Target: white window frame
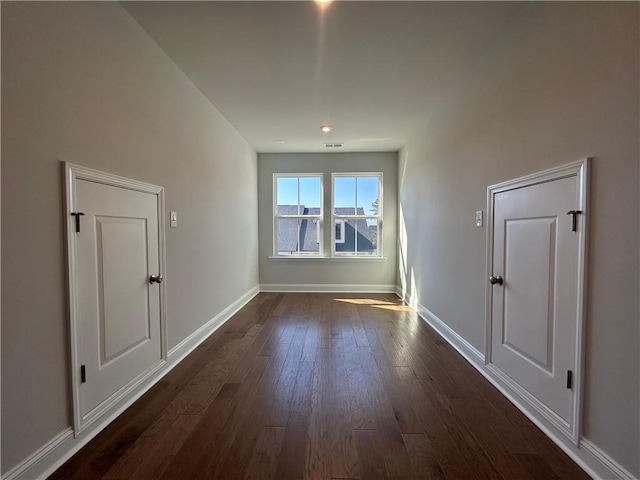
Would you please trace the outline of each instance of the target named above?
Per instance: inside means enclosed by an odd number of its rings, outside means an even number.
[[[357,254],[357,233],[356,236],[356,252],[336,252],[336,243],[344,243],[345,238],[343,232],[343,242],[339,242],[335,240],[335,234],[332,232],[331,247],[331,256],[337,258],[383,258],[382,234],[383,230],[383,172],[341,172],[339,173],[332,173],[331,182],[331,221],[332,229],[334,229],[337,221],[342,220],[343,224],[342,228],[345,228],[344,224],[348,220],[364,220],[373,219],[377,220],[377,253],[369,255]],[[378,178],[378,214],[374,215],[335,215],[335,179],[341,177],[374,177]],[[357,179],[356,181],[356,213],[357,211]]]
[[[273,173],[273,256],[283,258],[296,258],[323,257],[323,231],[324,199],[324,181],[323,174],[319,173]],[[277,182],[279,178],[298,178],[298,207],[300,204],[300,178],[318,178],[320,181],[320,212],[316,215],[303,215],[299,213],[294,215],[282,215],[278,214],[277,205]],[[316,226],[316,239],[318,243],[318,252],[301,252],[299,242],[297,242],[297,251],[289,253],[279,253],[277,242],[277,225],[279,219],[292,219],[312,221]]]

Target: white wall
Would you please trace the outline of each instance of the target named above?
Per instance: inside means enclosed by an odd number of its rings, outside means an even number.
[[[396,284],[397,224],[397,153],[393,152],[383,153],[342,153],[258,154],[258,186],[260,249],[259,260],[261,285],[359,285],[392,286]],[[385,259],[381,261],[365,259],[310,260],[302,259],[268,259],[273,253],[273,173],[324,173],[324,209],[330,212],[331,204],[331,174],[340,172],[383,172],[383,255]],[[324,243],[326,252],[330,252],[331,230],[325,229]]]
[[[68,357],[61,161],[68,161],[166,187],[166,208],[179,213],[179,229],[167,229],[167,291],[169,348],[173,347],[257,284],[257,176],[256,153],[124,10],[116,2],[2,3],[2,308],[2,473],[11,469],[71,424]]]
[[[524,5],[507,29],[507,35],[486,46],[484,54],[468,67],[468,75],[449,87],[428,113],[428,125],[401,150],[399,165],[401,232],[400,282],[409,293],[414,292],[420,302],[477,349],[484,352],[485,258],[486,230],[474,228],[474,211],[486,208],[486,186],[589,156],[594,157],[591,188],[590,239],[584,436],[637,478],[640,474],[639,323],[639,128],[639,7],[638,3],[532,3]]]

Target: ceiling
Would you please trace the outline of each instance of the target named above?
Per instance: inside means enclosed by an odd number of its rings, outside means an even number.
[[[258,152],[383,151],[398,151],[408,139],[445,114],[448,102],[455,102],[456,93],[473,81],[474,66],[488,55],[523,7],[519,2],[429,2],[337,1],[323,8],[312,1],[206,2],[144,2],[123,2],[124,7],[226,118]],[[331,133],[323,134],[319,127],[326,122],[334,127]],[[344,143],[342,148],[324,148],[325,143]]]

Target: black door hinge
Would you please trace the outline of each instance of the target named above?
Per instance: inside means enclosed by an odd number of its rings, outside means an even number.
[[[86,383],[86,369],[85,365],[81,365],[80,372],[81,379],[81,383]]]
[[[572,215],[572,231],[575,232],[577,231],[577,216],[583,213],[581,210],[571,210],[566,214],[568,215]]]
[[[571,370],[568,370],[567,373],[566,388],[571,390],[572,386],[573,375]]]
[[[84,213],[80,212],[72,212],[74,213],[70,213],[70,215],[75,217],[75,225],[76,233],[79,233],[80,231],[80,216],[84,216]]]

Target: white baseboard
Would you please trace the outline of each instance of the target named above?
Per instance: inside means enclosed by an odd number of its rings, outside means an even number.
[[[3,476],[3,480],[11,480],[21,478],[21,476],[31,469],[39,460],[47,455],[64,442],[73,437],[73,429],[70,427],[61,432],[31,455],[28,459],[11,469]]]
[[[420,304],[418,304],[419,309],[417,313],[433,328],[444,338],[468,361],[472,363],[484,364],[485,360],[485,355],[473,346],[434,314]]]
[[[588,439],[582,438],[579,444],[594,457],[596,458],[611,471],[618,476],[610,478],[618,478],[622,480],[638,480],[638,477],[636,477],[616,462],[602,450],[590,441]]]
[[[396,285],[378,284],[260,284],[260,292],[286,292],[309,293],[396,293]]]
[[[485,355],[473,346],[444,322],[415,299],[409,298],[409,295],[403,295],[401,288],[397,285],[395,293],[408,305],[415,310],[418,315],[424,320],[446,340],[468,361],[474,365],[484,365],[485,359]]]
[[[255,286],[235,301],[197,330],[168,351],[168,358],[170,362],[175,363],[179,362],[222,325],[260,292],[259,286]]]
[[[151,376],[146,382],[111,408],[104,416],[102,421],[98,421],[74,437],[72,428],[68,428],[61,432],[31,455],[2,476],[2,480],[43,480],[49,476],[136,401],[181,361],[187,355],[259,293],[259,289],[256,285],[248,291],[191,335],[174,347],[168,353],[168,359],[165,365]]]
[[[555,443],[587,473],[596,480],[639,480],[589,440],[581,438],[578,447],[568,438],[554,426],[529,409],[526,403],[520,400],[517,394],[490,371],[485,364],[485,356],[471,345],[445,323],[415,299],[403,294],[401,288],[397,287],[396,294],[415,310],[418,315],[433,328],[454,348],[481,374],[543,432],[548,437]]]

